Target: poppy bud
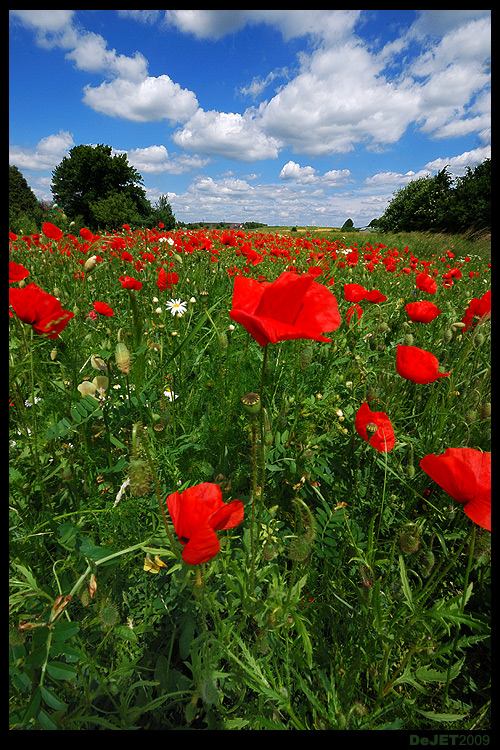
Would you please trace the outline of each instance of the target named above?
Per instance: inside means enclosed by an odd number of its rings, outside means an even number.
[[[305,534],[301,536],[296,538],[291,541],[289,551],[289,558],[295,562],[302,562],[306,560],[311,550],[311,543]]]
[[[300,354],[300,360],[302,371],[311,363],[313,356],[313,347],[310,345],[306,345],[302,350]]]
[[[413,527],[414,528],[408,528],[400,533],[398,541],[400,547],[403,552],[407,554],[412,554],[419,550],[420,544],[420,540],[417,528]]]
[[[483,421],[487,419],[491,416],[491,403],[487,402],[485,403],[484,403],[481,409],[480,415],[480,419]]]
[[[471,409],[466,412],[465,416],[465,420],[468,425],[472,424],[477,418],[477,412]]]
[[[119,619],[119,611],[118,607],[114,602],[110,601],[104,601],[101,607],[99,614],[99,618],[105,629],[113,627],[117,623]]]
[[[474,344],[477,346],[481,346],[484,342],[485,339],[484,334],[480,333],[476,333],[474,337]]]
[[[269,562],[275,557],[276,553],[276,548],[273,542],[267,539],[263,547],[262,554],[265,560]]]
[[[93,255],[87,259],[84,265],[84,272],[88,272],[94,269],[97,263],[97,256]]]
[[[412,334],[406,334],[404,338],[404,345],[409,346],[413,346],[414,340],[414,338]]]
[[[435,557],[433,552],[429,549],[425,550],[422,550],[419,554],[418,562],[420,569],[421,574],[425,577],[429,576],[433,569],[435,564]]]
[[[442,337],[443,338],[443,342],[447,344],[448,342],[449,344],[452,339],[453,335],[453,330],[448,328],[444,330]]]
[[[261,406],[260,395],[256,393],[249,393],[242,396],[241,399],[244,408],[246,412],[252,416],[254,416],[259,413]]]

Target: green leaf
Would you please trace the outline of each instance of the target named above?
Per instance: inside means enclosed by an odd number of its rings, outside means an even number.
[[[415,670],[414,677],[423,682],[433,682],[446,683],[448,679],[448,670],[439,671],[433,668],[429,665],[425,665]],[[451,680],[455,679],[458,675],[464,662],[465,658],[464,656],[462,659],[458,661],[451,667],[449,679]]]
[[[450,722],[459,721],[467,717],[467,714],[456,714],[440,713],[429,711],[425,711],[416,709],[418,713],[419,713],[427,718],[437,722]]]
[[[56,623],[54,627],[53,626],[52,637],[53,641],[63,641],[75,636],[79,630],[79,623],[71,621],[61,621]]]
[[[77,671],[74,667],[67,663],[54,661],[47,662],[47,671],[50,676],[57,680],[63,680],[72,679],[77,676]]]
[[[46,705],[55,710],[65,710],[68,706],[63,702],[51,691],[42,685],[41,690],[41,695],[42,699]]]
[[[125,625],[118,625],[114,627],[113,632],[115,635],[125,640],[130,641],[137,642],[138,638],[136,633],[129,627]]]
[[[38,714],[37,718],[41,726],[45,730],[55,730],[59,729],[58,725],[54,722],[48,713],[43,709],[41,709]]]

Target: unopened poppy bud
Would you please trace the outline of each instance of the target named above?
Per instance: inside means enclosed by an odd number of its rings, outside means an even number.
[[[409,464],[406,468],[406,474],[408,478],[413,478],[413,477],[415,474],[415,467],[411,464]]]
[[[57,356],[57,348],[53,348],[50,353],[50,357],[53,362]]]
[[[266,561],[271,561],[275,557],[276,553],[276,548],[273,542],[267,539],[263,546],[262,555]]]
[[[484,342],[485,338],[484,334],[480,333],[476,333],[474,337],[474,344],[477,346],[481,346]]]
[[[93,256],[89,257],[85,263],[84,266],[84,272],[88,272],[94,269],[97,263],[97,256],[93,255]]]
[[[452,340],[453,334],[453,330],[451,329],[445,329],[442,336],[443,340],[444,343],[448,343]]]
[[[480,415],[480,419],[483,421],[487,419],[491,416],[491,403],[487,402],[485,403],[484,403],[481,409]]]
[[[406,334],[403,341],[404,345],[409,346],[413,346],[414,340],[414,338],[412,334]]]
[[[434,567],[435,563],[435,557],[433,552],[429,549],[420,551],[418,562],[420,567],[420,571],[424,577],[428,577]]]
[[[306,345],[302,350],[300,355],[300,359],[301,367],[303,370],[311,363],[313,356],[313,347],[310,345]]]
[[[246,412],[252,416],[254,416],[259,413],[261,406],[260,394],[254,393],[249,393],[241,396],[241,401]]]
[[[118,367],[122,373],[127,375],[130,373],[131,359],[130,353],[127,347],[124,343],[118,342],[115,349],[115,360]]]
[[[305,534],[300,537],[296,538],[291,541],[289,551],[289,555],[290,559],[296,562],[302,562],[306,560],[311,550],[311,543]]]
[[[420,539],[418,533],[416,529],[408,529],[400,534],[398,542],[401,550],[407,554],[412,554],[419,550],[420,544]]]
[[[471,409],[466,412],[465,416],[465,420],[468,425],[472,424],[477,418],[477,412]]]
[[[92,599],[93,598],[94,598],[97,588],[97,584],[96,577],[94,573],[92,573],[90,578],[89,585],[89,593]]]

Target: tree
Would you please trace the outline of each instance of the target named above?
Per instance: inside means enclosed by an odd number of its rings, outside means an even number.
[[[158,226],[159,223],[163,224],[164,230],[168,231],[175,228],[176,222],[171,206],[168,201],[168,195],[161,195],[156,204],[153,205],[151,214],[149,218],[148,224]]]
[[[396,191],[384,214],[379,221],[379,227],[384,231],[446,231],[448,222],[453,191],[451,187],[452,179],[445,167],[433,177],[427,176],[410,181],[406,186]]]
[[[344,223],[341,229],[345,231],[353,230],[354,228],[354,224],[352,220],[353,219],[348,218]]]
[[[119,197],[130,210],[135,212],[123,218],[123,222],[130,223],[147,216],[152,211],[142,186],[142,176],[129,164],[125,154],[112,156],[112,147],[100,144],[96,146],[84,145],[74,146],[52,173],[52,192],[55,199],[69,218],[74,219],[79,216],[89,228],[96,228],[100,221],[94,212],[95,209],[101,220],[106,211],[106,205],[110,211],[112,205],[116,206],[116,199],[105,205],[101,202],[114,195]]]
[[[384,231],[431,231],[458,232],[491,228],[491,160],[487,159],[473,170],[468,167],[465,175],[454,180],[445,167],[433,177],[423,177],[412,181],[406,186],[396,191],[384,214],[378,221],[377,226]]]
[[[38,201],[35,195],[17,166],[9,165],[9,227],[10,231],[19,232],[22,228],[25,233],[32,231],[36,231],[37,226],[40,222],[42,214]]]
[[[491,159],[487,159],[472,170],[468,166],[465,175],[457,179],[456,184],[453,212],[455,223],[455,231],[479,230],[491,228]]]

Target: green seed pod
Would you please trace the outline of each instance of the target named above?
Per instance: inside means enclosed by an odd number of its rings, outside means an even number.
[[[246,412],[252,416],[254,416],[259,413],[261,407],[261,403],[259,394],[255,393],[249,393],[241,396],[241,401]]]

